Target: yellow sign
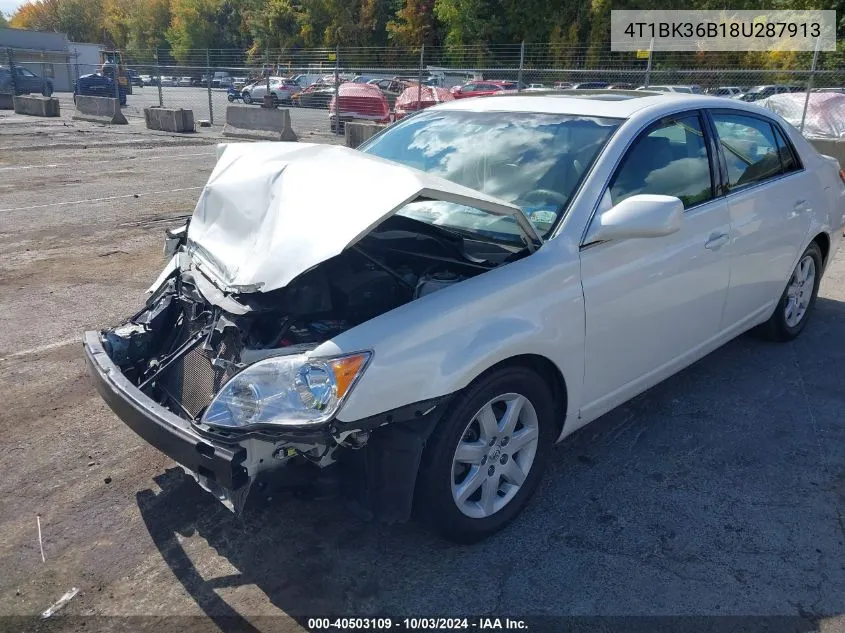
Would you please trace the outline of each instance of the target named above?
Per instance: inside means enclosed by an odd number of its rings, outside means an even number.
[[[337,56],[336,55],[335,53],[329,53],[328,56],[328,60],[331,61],[336,61]]]
[[[638,50],[637,49],[636,54],[637,59],[648,59],[649,57],[649,51],[647,50]]]

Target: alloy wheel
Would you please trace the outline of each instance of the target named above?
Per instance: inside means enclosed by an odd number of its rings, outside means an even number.
[[[808,254],[803,257],[795,268],[789,283],[786,294],[787,299],[784,309],[784,316],[786,324],[791,328],[797,327],[806,314],[812,298],[815,284],[816,270],[815,262],[812,256]]]
[[[532,467],[537,450],[539,437],[539,425],[536,411],[530,400],[517,393],[507,393],[495,397],[486,403],[471,419],[464,430],[453,457],[451,490],[453,499],[461,513],[472,518],[481,519],[491,516],[506,506],[516,495],[524,483]]]

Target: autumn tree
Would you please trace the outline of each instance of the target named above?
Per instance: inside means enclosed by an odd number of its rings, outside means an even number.
[[[58,31],[59,24],[58,9],[59,0],[31,0],[21,6],[11,17],[9,21],[9,25],[14,28],[42,31]]]

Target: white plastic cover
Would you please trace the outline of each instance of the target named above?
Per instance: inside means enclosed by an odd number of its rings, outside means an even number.
[[[819,139],[836,140],[845,139],[845,95],[832,92],[811,92],[803,132],[804,137],[812,139]],[[806,97],[806,93],[784,93],[771,96],[757,103],[775,112],[796,128],[800,127]]]
[[[300,274],[341,252],[407,203],[420,197],[462,204],[495,214],[513,216],[526,235],[529,248],[540,239],[519,207],[438,177],[345,147],[300,143],[229,143],[219,154],[219,160],[201,194],[190,223],[188,234],[188,253],[228,289],[268,291],[283,287]]]

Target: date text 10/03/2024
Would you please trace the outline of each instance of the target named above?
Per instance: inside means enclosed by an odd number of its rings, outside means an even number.
[[[309,618],[306,623],[307,629],[311,631],[330,630],[436,630],[516,630],[527,631],[528,627],[525,621],[520,619],[488,617],[472,618],[446,618],[424,617],[391,618],[383,617],[354,617],[350,618]]]

